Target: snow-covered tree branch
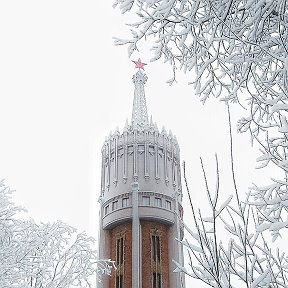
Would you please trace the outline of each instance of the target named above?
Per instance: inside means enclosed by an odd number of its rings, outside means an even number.
[[[210,206],[210,215],[203,215],[203,211],[196,212],[190,192],[184,166],[184,177],[190,203],[194,225],[185,225],[187,233],[185,238],[180,241],[188,252],[189,257],[188,266],[184,267],[175,261],[177,267],[174,271],[182,271],[192,277],[200,280],[209,286],[218,288],[237,287],[287,287],[288,275],[288,256],[277,247],[273,246],[265,240],[264,231],[259,224],[259,212],[253,205],[249,205],[247,201],[237,201],[233,203],[233,198],[239,198],[238,191],[239,190],[235,189],[234,195],[230,195],[223,203],[218,203],[219,195],[219,179],[218,160],[216,156],[216,179],[215,192],[208,188],[208,181],[205,171],[204,165],[201,158],[201,164],[203,172],[207,194],[208,202]],[[224,238],[225,230],[227,235]]]
[[[140,41],[150,40],[154,54],[153,61],[163,59],[172,66],[173,78],[167,82],[172,84],[175,80],[177,70],[190,73],[192,86],[204,104],[210,96],[218,97],[228,106],[234,103],[243,108],[243,117],[237,121],[237,131],[250,133],[252,144],[256,143],[260,152],[257,158],[258,168],[263,169],[268,165],[273,165],[278,171],[278,179],[265,179],[270,184],[258,183],[252,184],[247,194],[247,199],[243,200],[237,188],[233,164],[233,156],[231,144],[231,167],[234,185],[234,201],[230,196],[222,205],[218,204],[219,182],[216,186],[215,193],[209,190],[203,162],[202,166],[210,210],[210,215],[204,217],[203,211],[196,212],[191,197],[190,201],[195,229],[186,228],[193,241],[181,241],[188,248],[190,259],[190,267],[185,268],[178,265],[179,269],[213,287],[287,287],[287,255],[272,245],[270,241],[263,236],[270,232],[274,242],[280,235],[281,230],[288,227],[288,119],[288,4],[286,0],[127,0],[116,0],[115,5],[124,13],[132,13],[138,17],[139,21],[130,24],[132,35],[130,39],[115,39],[115,45],[128,45],[129,56],[135,51]],[[229,241],[223,241],[219,230],[222,226],[227,232]],[[230,117],[229,111],[230,136],[232,141]],[[189,187],[185,176],[186,185],[189,193]],[[219,170],[216,174],[219,181]]]
[[[99,260],[97,257],[97,252],[94,248],[94,239],[88,236],[84,233],[77,234],[74,228],[59,221],[51,224],[37,224],[32,219],[28,220],[20,220],[18,213],[24,209],[16,206],[11,202],[10,197],[11,192],[9,187],[5,186],[3,180],[0,183],[0,287],[6,288],[15,287],[19,287],[23,288],[28,287],[38,288],[45,287],[50,288],[63,287],[91,287],[91,283],[96,281],[97,276],[99,281],[103,274],[110,274],[114,266],[113,261],[107,260]]]
[[[115,39],[118,45],[130,43],[129,54],[133,53],[138,42],[148,37],[155,38],[155,45],[153,49],[155,53],[154,61],[162,57],[185,72],[194,69],[195,75],[193,82],[197,92],[204,102],[211,95],[217,96],[221,94],[226,99],[232,99],[239,102],[238,95],[241,88],[246,88],[251,84],[257,88],[259,94],[266,95],[266,90],[273,98],[280,93],[287,93],[284,88],[287,83],[287,66],[288,62],[287,53],[288,22],[287,5],[285,0],[270,1],[220,0],[214,1],[206,0],[200,1],[194,0],[190,1],[170,0],[116,0],[115,5],[119,7],[123,13],[129,11],[136,12],[139,17],[139,22],[130,24],[132,28],[132,38],[128,40]]]
[[[137,48],[137,44],[148,39],[153,40],[154,61],[162,58],[172,65],[173,77],[168,81],[171,85],[175,79],[177,69],[185,72],[191,72],[191,83],[203,103],[211,96],[218,97],[226,103],[233,102],[244,108],[242,117],[237,124],[238,132],[250,132],[252,144],[256,142],[261,151],[257,160],[260,164],[259,168],[264,168],[268,165],[274,165],[283,176],[278,179],[271,179],[272,183],[268,185],[254,184],[251,189],[252,203],[257,207],[261,229],[270,229],[275,240],[280,235],[279,231],[287,226],[288,212],[288,182],[287,178],[288,166],[288,143],[287,139],[288,131],[288,100],[288,5],[286,0],[135,0],[116,0],[114,5],[120,8],[123,13],[134,13],[140,20],[130,24],[132,35],[130,39],[115,39],[116,45],[128,45],[128,52],[130,56]]]

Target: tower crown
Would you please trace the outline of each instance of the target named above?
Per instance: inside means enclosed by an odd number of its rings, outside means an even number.
[[[148,117],[146,103],[144,85],[148,79],[145,73],[139,69],[132,78],[135,86],[131,124],[126,123],[122,133],[118,129],[105,140],[102,150],[102,169],[101,198],[103,210],[108,207],[104,214],[103,221],[104,227],[109,227],[117,224],[121,217],[128,219],[130,214],[127,208],[118,210],[120,208],[113,209],[113,202],[122,202],[123,197],[128,199],[131,205],[131,185],[134,181],[139,183],[139,194],[144,201],[149,201],[144,197],[148,197],[151,202],[144,210],[142,216],[165,221],[171,224],[174,222],[173,203],[177,202],[181,203],[182,195],[180,165],[180,153],[178,143],[175,137],[171,132],[167,133],[165,128],[159,131],[156,124],[152,120],[148,121]],[[145,203],[140,201],[140,206],[147,206]],[[120,214],[124,211],[128,212],[127,215]],[[180,195],[176,201],[175,194]]]

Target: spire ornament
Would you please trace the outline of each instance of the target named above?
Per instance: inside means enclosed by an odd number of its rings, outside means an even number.
[[[138,61],[134,61],[134,60],[131,61],[135,63],[135,68],[139,68],[139,70],[142,69],[144,70],[144,66],[148,64],[144,63],[142,63],[140,58],[139,57]]]
[[[132,116],[132,128],[138,130],[143,130],[149,126],[147,109],[146,104],[144,85],[146,82],[148,78],[145,73],[142,73],[140,69],[144,70],[143,66],[147,64],[144,63],[143,64],[139,58],[138,61],[132,61],[136,64],[135,68],[139,68],[139,69],[136,74],[133,75],[133,81],[135,86],[134,95],[133,107]]]

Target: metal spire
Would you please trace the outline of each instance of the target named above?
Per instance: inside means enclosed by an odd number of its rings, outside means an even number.
[[[133,76],[133,81],[135,86],[134,95],[133,107],[132,116],[132,120],[131,122],[133,129],[138,129],[142,130],[143,129],[149,125],[148,118],[146,103],[145,95],[144,86],[148,78],[145,73],[142,73],[140,69],[144,70],[143,66],[147,64],[143,63],[142,63],[140,59],[137,61],[132,61],[134,62],[136,66],[134,67],[139,68],[138,72],[134,75]]]

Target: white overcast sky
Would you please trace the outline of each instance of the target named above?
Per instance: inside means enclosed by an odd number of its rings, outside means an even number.
[[[128,35],[129,28],[123,24],[130,21],[117,10],[112,9],[112,1],[76,1],[72,0],[26,1],[0,1],[0,130],[1,134],[0,149],[0,176],[6,179],[6,184],[17,190],[12,199],[27,208],[31,217],[44,222],[60,219],[97,237],[98,222],[97,218],[98,210],[97,200],[100,190],[101,147],[106,136],[118,126],[122,130],[126,120],[131,118],[133,98],[133,84],[131,80],[134,71],[134,65],[128,57],[126,47],[114,47],[112,37]],[[170,66],[162,61],[149,63],[153,55],[144,44],[138,53],[133,54],[132,60],[140,58],[148,64],[145,68],[148,79],[146,86],[146,96],[148,111],[160,129],[164,123],[167,130],[171,129],[178,139],[181,151],[181,158],[186,161],[190,186],[196,204],[203,203],[206,196],[198,157],[202,156],[208,168],[209,176],[214,170],[214,155],[216,151],[219,157],[223,199],[230,195],[232,188],[229,171],[229,143],[226,107],[213,99],[203,106],[193,92],[192,87],[187,85],[189,77],[179,74],[178,83],[170,87],[164,82],[171,77]],[[241,192],[243,196],[251,182],[255,180],[255,161],[256,155],[250,147],[247,135],[236,134],[235,122],[239,114],[234,119],[236,169]],[[190,217],[188,207],[185,216]]]

